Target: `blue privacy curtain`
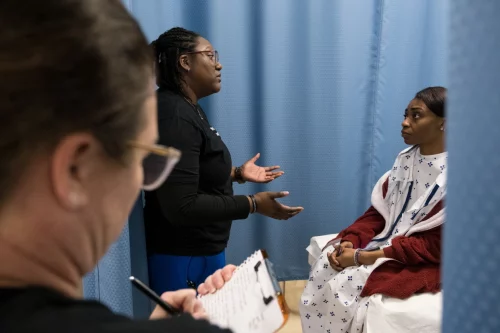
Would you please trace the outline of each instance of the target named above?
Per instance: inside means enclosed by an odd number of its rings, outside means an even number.
[[[142,209],[143,207],[142,195],[134,206],[128,221],[118,241],[112,245],[105,257],[100,261],[94,271],[87,275],[84,279],[83,283],[84,295],[86,298],[99,300],[109,306],[115,311],[122,314],[139,318],[147,318],[152,310],[151,304],[147,298],[134,288],[133,290],[128,278],[133,275],[143,281],[147,282],[148,278]]]
[[[448,124],[449,170],[447,212],[447,224],[445,229],[443,279],[444,299],[443,333],[465,333],[500,332],[500,278],[500,252],[499,248],[500,230],[499,212],[500,204],[500,147],[500,132],[498,128],[500,121],[500,37],[500,2],[495,0],[452,0],[450,6],[449,79],[450,83]]]
[[[288,190],[292,194],[282,202],[288,204],[305,206],[305,211],[289,221],[277,221],[256,215],[242,221],[235,221],[227,254],[228,261],[237,264],[258,248],[267,249],[281,279],[305,279],[308,271],[306,248],[312,236],[337,232],[348,225],[368,207],[372,187],[379,177],[391,166],[396,155],[404,146],[399,133],[405,107],[417,91],[429,85],[446,85],[447,1],[419,0],[406,1],[298,0],[124,0],[125,5],[139,21],[150,41],[173,26],[180,26],[197,31],[211,41],[220,54],[222,66],[222,92],[201,101],[211,121],[229,147],[236,165],[240,165],[259,151],[262,155],[260,165],[280,164],[285,172],[283,177],[267,185],[235,185],[236,194],[246,194],[267,190]],[[127,276],[135,268],[147,271],[143,249],[127,250],[128,244],[144,239],[144,234],[128,229],[103,262],[108,260],[110,264],[101,266],[92,274],[94,285],[86,282],[87,295],[97,288],[95,275],[101,277],[100,297],[121,311],[138,314],[133,308],[139,296],[131,299]],[[108,292],[102,281],[102,275],[120,277],[113,280],[122,300],[105,296]],[[128,227],[143,222],[131,216]]]

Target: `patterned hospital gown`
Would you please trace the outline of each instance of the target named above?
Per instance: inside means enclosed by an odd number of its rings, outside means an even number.
[[[333,252],[333,246],[328,246],[312,266],[308,283],[302,295],[299,307],[301,316],[302,328],[304,333],[324,332],[329,333],[363,333],[366,315],[369,304],[369,297],[360,297],[361,292],[369,276],[374,269],[383,263],[392,259],[384,258],[378,259],[376,263],[369,266],[363,265],[359,267],[349,267],[340,272],[333,270],[328,262],[327,253]],[[447,153],[423,156],[418,149],[410,162],[400,158],[401,164],[396,161],[393,170],[404,170],[413,165],[412,175],[413,181],[412,194],[408,203],[409,210],[418,211],[421,197],[428,193],[429,188],[440,174],[445,171],[447,163]],[[390,245],[390,239],[403,234],[411,227],[411,219],[404,219],[397,224],[388,241],[379,245],[386,246]],[[401,210],[404,201],[399,196],[405,197],[407,193],[396,189],[386,200],[388,206],[400,206],[395,208]]]

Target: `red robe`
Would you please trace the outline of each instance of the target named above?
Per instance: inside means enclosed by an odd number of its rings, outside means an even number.
[[[383,249],[385,256],[389,258],[395,259],[382,264],[371,273],[361,293],[362,297],[380,294],[401,299],[407,298],[417,293],[431,292],[435,293],[441,290],[440,274],[441,254],[441,238],[442,226],[407,236],[399,236],[392,239],[392,245]],[[364,248],[377,235],[383,231],[386,222],[380,213],[372,206],[348,228],[339,233],[336,239],[352,242],[354,248]],[[444,207],[443,202],[439,201],[424,220],[431,218]],[[383,196],[386,197],[388,186],[387,179],[383,185]]]

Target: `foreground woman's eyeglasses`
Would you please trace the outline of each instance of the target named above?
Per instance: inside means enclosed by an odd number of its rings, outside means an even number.
[[[130,147],[146,150],[150,153],[143,161],[144,178],[142,188],[147,191],[151,191],[157,189],[166,179],[180,159],[181,155],[180,151],[174,148],[160,145],[150,145],[137,142],[129,142]]]

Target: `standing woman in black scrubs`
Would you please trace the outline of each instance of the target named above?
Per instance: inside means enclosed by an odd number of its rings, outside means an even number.
[[[172,28],[153,42],[157,64],[159,143],[182,150],[182,157],[167,181],[155,191],[146,193],[145,218],[150,284],[157,293],[188,287],[195,287],[200,284],[211,274],[225,265],[225,250],[229,237],[232,220],[245,219],[252,213],[257,213],[280,220],[287,220],[302,211],[303,207],[290,207],[280,204],[276,199],[286,196],[289,192],[261,192],[254,195],[233,195],[232,182],[244,182],[267,183],[282,175],[278,166],[260,167],[255,164],[259,153],[240,167],[233,167],[230,153],[218,133],[210,124],[206,115],[198,103],[199,99],[220,91],[222,66],[219,61],[218,54],[209,41],[194,32],[181,28]]]

